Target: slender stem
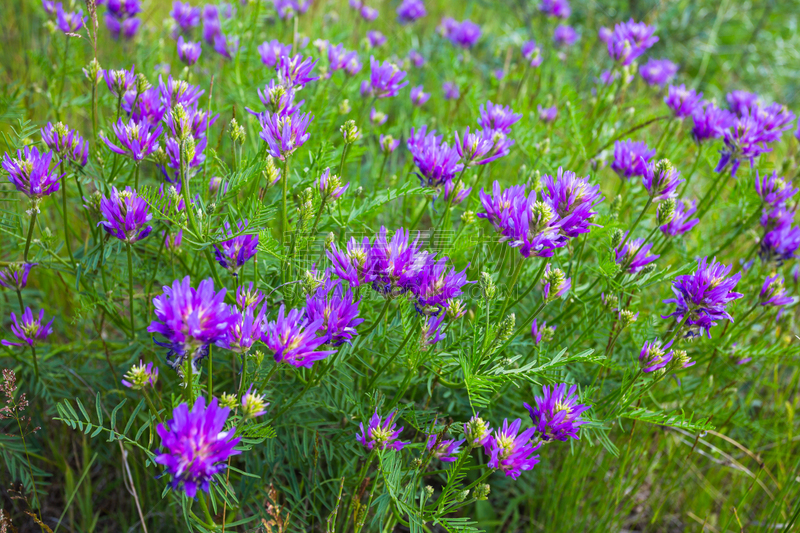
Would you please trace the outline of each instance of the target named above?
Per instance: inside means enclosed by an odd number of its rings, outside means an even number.
[[[656,153],[658,154],[660,150],[661,146],[667,135],[667,134],[671,129],[674,122],[674,118],[667,123],[667,124],[662,132],[662,134],[660,137],[655,149]]]
[[[454,184],[449,197],[447,200],[444,211],[440,220],[439,227],[441,228],[445,226],[449,223],[450,217],[450,210],[454,199],[457,194],[457,189],[461,182],[466,171],[468,166],[465,164],[456,181]]]
[[[139,182],[140,166],[138,162],[134,162],[135,168],[134,189],[138,191],[139,186]]]
[[[127,244],[127,256],[129,276],[129,311],[130,315],[131,337],[132,341],[135,337],[135,326],[134,303],[133,294],[134,290],[133,285],[133,273],[132,252],[132,248],[129,241]]]
[[[284,161],[282,180],[283,180],[282,187],[282,206],[281,241],[282,243],[289,226],[288,217],[288,200],[289,178],[289,173],[290,169],[289,164],[289,157],[287,156]]]
[[[522,258],[516,267],[512,275],[510,283],[508,287],[508,294],[504,300],[499,315],[499,320],[503,320],[505,311],[508,309],[510,302],[512,292],[517,283],[519,277],[525,263],[525,258]]]
[[[720,172],[717,178],[708,190],[698,205],[697,219],[703,220],[702,218],[714,203],[716,199],[721,193],[724,187],[722,187],[722,183],[730,171],[731,165],[728,165],[724,170]],[[706,202],[712,194],[714,195],[711,201]]]
[[[379,315],[376,319],[374,323],[366,330],[359,334],[362,337],[364,337],[373,331],[380,323],[386,314],[388,310],[391,300],[387,299]]]
[[[207,522],[206,526],[216,527],[216,524],[210,512],[207,504],[205,500],[205,495],[201,493],[198,498],[200,502],[203,512],[205,519]]]
[[[678,197],[682,197],[687,190],[699,164],[700,160],[702,156],[704,145],[700,144],[697,148],[697,151],[694,162],[691,168],[689,173],[686,178],[682,188]]]
[[[409,230],[415,229],[427,209],[430,199],[426,197],[425,201],[421,204],[415,217],[411,224],[408,226]]]
[[[622,250],[627,242],[642,219],[653,202],[652,197],[648,197],[648,199],[644,207],[640,213],[638,217],[628,231],[627,234],[617,249]]]
[[[20,289],[16,289],[16,292],[20,309],[20,313],[24,315],[24,307]]]
[[[207,369],[208,379],[207,388],[207,392],[209,399],[213,397],[213,375],[212,371],[213,361],[213,346],[209,344],[209,351],[207,361]]]
[[[64,162],[62,158],[59,163],[59,172],[61,175],[62,203],[62,212],[64,227],[64,233],[65,243],[70,259],[71,265],[75,265],[74,257],[71,248],[69,232],[69,225],[67,213],[67,185],[66,174],[63,170]]]
[[[31,219],[27,236],[24,252],[24,260],[27,264],[28,261],[29,251],[33,233],[38,213],[38,206],[34,203],[31,208]]]
[[[380,170],[378,181],[378,183],[381,183],[383,177],[386,164],[388,159],[389,153],[390,152],[385,152]]]
[[[65,88],[66,80],[67,64],[69,47],[70,41],[70,37],[66,37],[65,47],[64,50],[63,67],[61,77],[61,85],[59,90],[58,107],[57,109],[59,114],[62,106],[63,100],[63,92]]]
[[[35,375],[37,382],[39,379],[40,373],[39,375],[38,361],[36,353],[34,346],[30,345],[31,349],[34,368]]]
[[[366,390],[371,390],[378,378],[399,355],[402,351],[411,338],[413,334],[416,330],[416,327],[412,327],[406,336],[401,344],[395,352],[380,368],[373,376],[368,385]]]

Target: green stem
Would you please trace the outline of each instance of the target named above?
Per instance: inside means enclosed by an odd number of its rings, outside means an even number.
[[[366,390],[371,390],[378,378],[389,366],[399,355],[402,351],[411,338],[416,329],[416,328],[412,326],[401,344],[394,353],[380,368],[373,376],[368,385]]]
[[[64,231],[65,245],[67,249],[71,265],[75,265],[74,257],[71,248],[69,232],[69,226],[67,213],[67,180],[65,179],[66,175],[63,170],[63,159],[61,159],[59,163],[59,172],[61,175],[62,203],[62,212],[64,227]]]
[[[662,132],[662,134],[659,139],[655,149],[656,153],[658,154],[663,143],[668,133],[671,129],[675,119],[671,119],[667,124]]]
[[[31,346],[32,356],[36,380],[38,381],[40,376],[39,372],[38,361],[36,353],[34,346]]]
[[[703,151],[704,145],[700,144],[697,149],[696,157],[688,175],[687,176],[680,192],[679,197],[683,197],[684,194],[687,190],[699,164]]]
[[[24,252],[24,260],[27,264],[28,261],[29,251],[33,233],[38,213],[38,206],[36,203],[32,203],[31,210],[31,219],[27,236],[26,241]]]
[[[522,270],[525,263],[525,258],[522,258],[519,262],[514,271],[512,275],[510,283],[508,287],[508,293],[506,297],[503,302],[499,315],[499,320],[503,320],[505,311],[508,309],[510,303],[511,295],[516,285]],[[542,271],[544,267],[543,265]]]
[[[730,171],[731,165],[729,164],[724,170],[719,173],[719,175],[712,185],[708,190],[698,205],[698,210],[696,217],[701,220],[706,213],[714,203],[723,190],[722,183]],[[712,194],[714,195],[710,202],[706,202]]]
[[[21,291],[17,288],[16,292],[20,309],[20,313],[24,315],[24,308],[23,301],[21,295]]]
[[[133,273],[132,252],[132,248],[130,242],[127,242],[127,256],[129,276],[129,310],[130,316],[131,336],[131,340],[135,339],[135,326],[134,303],[133,294],[134,290],[133,285]]]

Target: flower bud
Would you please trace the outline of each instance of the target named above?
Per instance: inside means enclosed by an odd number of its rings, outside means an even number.
[[[490,486],[487,484],[480,484],[475,487],[473,494],[476,500],[487,500],[491,490]]]
[[[617,195],[612,201],[610,205],[610,216],[615,219],[619,216],[620,211],[622,203],[622,195]]]
[[[243,144],[246,137],[246,133],[243,126],[239,125],[236,119],[232,117],[229,127],[229,132],[231,139],[234,143]]]
[[[264,415],[266,412],[266,407],[270,404],[265,401],[264,397],[252,391],[252,384],[243,397],[241,402],[242,410],[242,414],[244,418],[253,418]]]
[[[149,384],[149,385],[154,386],[158,378],[158,368],[153,366],[153,362],[146,365],[140,360],[139,364],[132,366],[124,376],[122,384],[134,390],[140,390]]]
[[[226,407],[230,409],[235,409],[238,404],[237,398],[235,394],[223,393],[219,398],[219,405],[222,407]]]
[[[338,110],[339,114],[345,115],[351,112],[351,107],[350,103],[348,99],[344,99],[339,103]]]
[[[642,268],[641,272],[643,273],[641,274],[647,274],[651,273],[656,270],[657,267],[655,263],[650,263]]]
[[[480,285],[484,296],[487,300],[491,300],[495,298],[496,292],[496,286],[490,274],[482,271],[480,279]]]
[[[446,299],[446,312],[448,317],[452,320],[459,318],[466,313],[466,308],[462,300],[458,299]]]
[[[101,71],[102,71],[101,67],[99,63],[96,59],[92,59],[88,65],[83,68],[83,72],[88,80],[96,85],[102,80]]]
[[[267,186],[270,187],[274,185],[278,182],[281,177],[280,171],[274,162],[274,158],[272,156],[268,155],[266,159],[267,166],[262,172],[262,176],[267,182]]]
[[[329,232],[325,240],[325,249],[327,250],[331,250],[332,246],[335,241],[335,235],[333,232]]]
[[[659,203],[657,210],[657,223],[659,226],[667,224],[671,222],[675,215],[676,203],[675,198],[668,198]]]
[[[461,221],[465,224],[472,224],[475,222],[476,218],[474,211],[468,210],[461,214]]]
[[[624,233],[621,229],[616,229],[611,237],[611,247],[615,249],[619,247],[623,239]]]
[[[346,143],[351,144],[357,141],[361,137],[361,133],[356,125],[355,120],[347,120],[340,128],[340,130],[344,139]]]
[[[137,97],[147,91],[151,86],[147,78],[142,72],[137,74],[135,82],[136,90]]]
[[[428,485],[424,488],[425,492],[426,498],[430,498],[432,497],[434,493],[434,489],[432,486]]]
[[[498,344],[502,344],[506,342],[511,336],[514,332],[515,328],[515,314],[511,313],[504,318],[498,326],[495,338],[495,342]]]
[[[618,321],[621,329],[625,328],[636,321],[639,314],[627,309],[620,312]]]
[[[467,497],[468,496],[470,491],[468,490],[464,490],[459,492],[455,495],[455,501],[460,503],[464,501]]]

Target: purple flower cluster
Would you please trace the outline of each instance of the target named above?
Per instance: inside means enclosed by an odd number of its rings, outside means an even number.
[[[116,40],[122,35],[125,40],[133,38],[137,33],[140,23],[140,19],[136,16],[141,10],[141,6],[139,0],[107,0],[106,5],[107,9],[105,18],[106,24],[113,38]]]
[[[40,131],[42,139],[45,144],[49,148],[63,160],[70,161],[80,166],[86,166],[88,159],[89,144],[76,130],[71,130],[66,126],[60,122],[56,124],[49,123]]]
[[[451,266],[447,257],[436,259],[434,254],[421,250],[418,238],[411,242],[408,230],[398,229],[391,239],[387,238],[387,230],[382,226],[373,243],[365,236],[361,242],[352,237],[343,251],[334,244],[327,254],[333,265],[334,273],[353,287],[369,284],[379,293],[388,297],[409,293],[414,297],[417,310],[426,315],[442,315],[462,293],[462,289],[468,282],[464,271],[458,272]]]
[[[675,204],[675,209],[673,217],[670,222],[661,226],[660,229],[665,235],[676,236],[682,235],[696,226],[699,222],[698,218],[690,218],[696,211],[696,203],[678,199]]]
[[[561,24],[555,28],[553,35],[554,43],[558,46],[564,48],[572,46],[578,40],[578,34],[572,27],[564,24]]]
[[[666,299],[664,303],[676,303],[676,310],[663,318],[673,317],[680,322],[684,322],[687,332],[686,336],[695,336],[705,332],[710,338],[710,328],[720,320],[732,320],[731,315],[727,312],[726,308],[729,303],[742,297],[741,293],[733,292],[742,274],[738,274],[728,277],[732,267],[717,263],[715,259],[709,264],[706,257],[698,260],[698,267],[695,273],[687,275],[678,276],[673,282],[673,288],[674,298]]]
[[[637,142],[630,140],[624,141],[616,141],[614,145],[614,160],[610,166],[620,177],[628,179],[637,176],[644,176],[647,171],[649,161],[657,154],[655,149],[650,150],[645,142]]]
[[[290,56],[292,48],[292,44],[285,45],[276,40],[269,41],[264,41],[257,49],[261,58],[262,63],[267,67],[274,68],[278,65],[281,57]]]
[[[728,111],[717,107],[712,102],[706,102],[694,110],[692,117],[694,125],[692,129],[692,136],[697,143],[712,139],[722,138],[726,129],[730,127],[735,123],[736,119],[735,115]]]
[[[183,3],[179,1],[173,1],[173,10],[169,13],[176,25],[176,31],[188,36],[192,29],[200,25],[201,12],[201,8],[192,6],[189,2]]]
[[[642,182],[645,188],[654,202],[660,202],[668,198],[675,198],[677,195],[677,186],[685,181],[680,178],[680,172],[667,160],[659,160],[661,161],[645,165],[645,172],[642,178]]]
[[[455,45],[463,49],[469,49],[473,47],[481,37],[481,27],[477,24],[469,20],[459,22],[449,17],[441,19],[441,23],[438,29],[445,38]]]
[[[698,93],[693,89],[686,88],[682,83],[679,87],[671,85],[668,88],[668,93],[664,100],[667,105],[673,112],[676,118],[683,118],[690,116],[702,107],[702,93]]]
[[[552,387],[543,386],[543,397],[535,396],[535,406],[524,403],[525,408],[529,411],[531,419],[542,441],[560,440],[565,441],[570,437],[577,440],[580,427],[587,422],[580,417],[590,407],[579,403],[580,399],[576,392],[578,387],[574,384],[567,389],[567,384],[560,384]]]
[[[422,0],[403,0],[396,10],[398,21],[402,24],[412,23],[426,16],[427,12],[424,4]]]
[[[45,12],[50,15],[56,15],[56,27],[64,33],[76,33],[84,26],[85,22],[81,8],[73,12],[64,11],[62,3],[48,0],[44,0],[43,4]]]
[[[188,66],[195,64],[198,60],[201,54],[202,50],[200,42],[192,42],[184,39],[183,35],[179,35],[177,42],[177,50],[179,59]]]
[[[541,65],[543,59],[540,48],[538,46],[535,41],[531,40],[524,43],[521,48],[521,52],[523,57],[528,63],[530,67],[535,68]]]
[[[111,151],[131,158],[138,163],[161,147],[158,140],[162,132],[161,124],[152,127],[144,121],[138,121],[133,117],[126,123],[124,119],[120,118],[118,123],[111,125],[117,140],[117,144],[111,141],[101,133],[100,137]]]
[[[426,449],[430,451],[432,457],[436,458],[443,462],[455,462],[458,458],[460,451],[460,447],[467,439],[454,440],[456,439],[443,439],[442,435],[430,434],[427,439],[426,444]]]
[[[148,224],[152,219],[152,215],[149,211],[149,206],[144,198],[140,197],[137,192],[130,187],[126,187],[125,191],[120,191],[113,187],[109,198],[103,196],[100,202],[100,209],[103,219],[97,224],[103,226],[106,232],[126,243],[131,244],[147,237],[152,231],[152,227]]]
[[[349,51],[341,44],[334,46],[328,46],[327,51],[327,56],[329,64],[328,70],[326,77],[330,78],[335,71],[342,70],[349,76],[354,76],[362,70],[362,64],[356,51]]]
[[[775,261],[779,264],[796,256],[800,243],[800,228],[794,225],[795,211],[789,200],[799,191],[791,183],[787,183],[782,179],[775,172],[761,176],[756,172],[755,188],[764,205],[760,222],[765,232],[760,244],[759,255],[763,261]]]
[[[557,18],[564,19],[568,19],[571,13],[571,8],[568,0],[542,0],[539,7],[540,11],[547,16]]]
[[[291,19],[306,12],[310,6],[312,0],[273,0],[274,7],[280,19]]]
[[[651,58],[642,66],[638,69],[643,80],[650,85],[654,85],[663,86],[670,82],[674,78],[678,71],[678,65],[667,59],[659,59]]]
[[[784,280],[780,275],[776,274],[775,275],[766,277],[759,295],[759,301],[762,306],[784,306],[790,304],[795,300],[791,297],[787,296],[784,286]]]
[[[18,150],[16,158],[11,158],[7,152],[3,155],[2,168],[9,174],[9,180],[17,190],[33,200],[37,200],[58,191],[60,186],[60,181],[63,176],[59,176],[55,169],[50,168],[53,157],[53,152],[42,153],[34,146],[26,146],[22,150]]]
[[[385,98],[397,96],[399,90],[408,85],[409,81],[403,81],[407,73],[401,70],[394,64],[387,60],[382,64],[373,57],[370,57],[370,79],[362,81],[361,88],[361,95],[365,97],[370,96],[374,98]]]
[[[615,260],[624,270],[627,274],[634,274],[639,272],[649,264],[657,260],[661,256],[657,255],[650,255],[649,251],[653,248],[653,243],[644,244],[644,239],[640,238],[634,239],[627,239],[627,232],[626,232],[621,245],[615,251]]]
[[[214,245],[216,259],[222,267],[226,269],[236,278],[240,269],[248,260],[256,254],[259,239],[258,234],[243,234],[249,222],[245,220],[237,223],[239,235],[233,236],[229,223],[225,223],[226,235],[233,237]]]
[[[484,445],[484,452],[489,456],[488,467],[503,471],[506,476],[515,479],[524,471],[531,470],[539,461],[539,456],[534,453],[542,446],[541,442],[534,444],[532,440],[538,428],[530,428],[521,432],[522,419],[517,419],[509,425],[507,418],[501,427],[497,427]]]
[[[232,59],[238,48],[238,37],[228,38],[222,31],[222,21],[220,17],[220,12],[218,7],[212,4],[208,4],[203,8],[202,15],[203,28],[202,32],[203,38],[218,54],[227,59]],[[232,8],[229,4],[223,14],[227,19],[232,17]]]
[[[617,23],[607,43],[608,52],[610,57],[624,66],[630,65],[634,60],[643,54],[659,40],[658,36],[653,35],[655,31],[654,27],[642,22],[636,22],[631,18],[629,22]]]
[[[181,403],[173,410],[172,419],[158,425],[157,432],[161,439],[161,448],[155,458],[156,463],[164,466],[172,478],[172,489],[182,489],[189,498],[195,498],[198,489],[208,493],[213,476],[225,470],[228,457],[242,453],[234,448],[241,439],[235,436],[236,428],[224,429],[230,411],[229,407],[220,407],[216,398],[212,399],[206,408],[205,398],[199,396],[190,411],[187,403]]]
[[[358,442],[370,450],[377,449],[381,450],[390,449],[398,451],[403,449],[409,443],[400,441],[399,437],[404,427],[397,428],[393,420],[396,412],[392,412],[384,419],[378,415],[377,409],[370,419],[365,429],[363,422],[360,425],[361,433],[356,436]]]
[[[10,263],[0,270],[0,286],[9,289],[22,290],[27,284],[27,280],[30,272],[34,267],[38,266],[38,263]]]
[[[23,346],[24,343],[32,347],[44,340],[52,331],[53,318],[48,323],[44,324],[44,310],[40,309],[39,316],[35,318],[31,310],[28,306],[18,320],[16,315],[12,311],[11,316],[13,323],[11,326],[11,332],[22,342],[14,342],[3,339],[0,344],[7,346]]]
[[[646,373],[658,371],[663,369],[672,361],[675,351],[670,349],[674,341],[670,341],[665,345],[662,346],[662,341],[657,339],[653,341],[646,341],[643,346],[640,352],[639,359],[641,370]]]
[[[591,185],[587,177],[581,178],[571,171],[563,171],[560,166],[555,177],[548,175],[543,176],[542,181],[545,189],[542,194],[544,200],[559,219],[560,232],[567,237],[572,238],[589,231],[589,227],[593,225],[590,221],[597,213],[593,209],[604,199],[600,192],[599,185]]]

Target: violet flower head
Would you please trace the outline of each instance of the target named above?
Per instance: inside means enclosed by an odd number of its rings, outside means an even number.
[[[491,436],[491,432],[490,423],[485,421],[477,413],[472,416],[468,422],[464,424],[464,433],[465,441],[471,448],[483,446],[487,443]]]
[[[793,225],[794,215],[792,211],[785,209],[778,209],[779,213],[771,224],[760,243],[759,252],[760,259],[765,262],[775,261],[779,265],[786,261],[797,257],[800,246],[800,227]]]
[[[505,418],[502,427],[495,428],[493,433],[484,446],[484,451],[490,458],[487,464],[490,468],[502,470],[506,476],[515,479],[524,471],[532,469],[539,461],[539,456],[534,453],[541,447],[541,443],[532,444],[532,439],[536,432],[536,428],[530,428],[520,432],[522,420],[517,418],[510,426]]]
[[[698,218],[690,218],[696,211],[696,202],[690,202],[685,200],[677,199],[675,205],[675,211],[673,217],[670,222],[661,226],[660,229],[665,235],[676,236],[682,235],[694,228],[699,222]]]
[[[539,345],[542,342],[549,342],[553,337],[556,327],[554,326],[548,327],[546,321],[543,320],[539,326],[537,319],[534,319],[531,328],[531,334],[535,345]]]
[[[148,224],[152,219],[152,215],[149,211],[149,206],[146,200],[140,196],[129,186],[120,192],[116,187],[112,187],[109,199],[103,196],[100,203],[100,208],[103,219],[97,224],[103,226],[106,232],[126,243],[131,244],[147,237],[152,231],[152,227]]]
[[[426,351],[429,346],[433,346],[440,341],[445,339],[446,335],[442,333],[442,324],[446,313],[441,313],[437,316],[433,315],[427,317],[426,321],[422,328],[420,343],[420,351]]]
[[[356,327],[365,321],[358,316],[360,300],[355,301],[351,290],[344,291],[341,282],[328,280],[314,294],[307,296],[305,311],[307,320],[314,323],[320,322],[318,333],[321,333],[324,343],[336,347],[346,343],[350,343],[357,333]]]
[[[36,200],[58,191],[60,187],[60,181],[63,176],[59,176],[55,168],[51,170],[50,166],[53,158],[53,152],[40,152],[36,146],[25,146],[22,150],[18,150],[16,158],[11,158],[7,152],[3,155],[2,168],[9,174],[9,180],[17,190],[32,199]]]
[[[655,149],[650,150],[645,142],[638,142],[631,140],[617,141],[614,144],[614,160],[610,167],[621,177],[628,179],[637,176],[644,176],[647,170],[649,161],[657,154]]]
[[[381,134],[379,139],[379,143],[383,152],[386,153],[392,153],[398,147],[400,143],[400,139],[394,139],[391,135],[388,136]]]
[[[412,65],[416,68],[421,68],[425,63],[425,59],[417,50],[413,49],[409,51],[408,58]]]
[[[136,80],[136,76],[134,71],[135,67],[133,65],[129,71],[123,69],[113,70],[103,70],[103,79],[105,79],[108,89],[114,97],[119,98],[131,89],[134,85]]]
[[[407,73],[401,70],[395,65],[387,60],[382,64],[371,56],[370,61],[370,81],[364,80],[361,86],[361,92],[362,96],[371,96],[375,98],[386,98],[396,96],[402,88],[409,84],[408,80],[403,81]]]
[[[737,115],[742,116],[751,112],[757,108],[759,104],[759,98],[758,94],[740,90],[734,90],[726,95],[726,100],[731,111]]]
[[[607,44],[608,53],[610,57],[624,66],[630,65],[634,60],[643,54],[660,39],[654,35],[655,28],[642,22],[635,22],[632,18],[629,21],[616,24],[610,39]]]
[[[43,142],[62,159],[68,160],[80,166],[85,166],[88,162],[89,143],[76,131],[59,122],[54,125],[49,122],[40,132]]]
[[[418,170],[417,174],[422,185],[438,189],[464,168],[457,150],[449,146],[447,142],[442,141],[442,136],[437,136],[435,130],[427,133],[427,125],[417,130],[411,129],[411,133],[407,142],[407,146],[412,155]]]
[[[626,243],[627,231],[623,239],[624,245],[615,249],[615,259],[618,264],[625,269],[625,273],[632,274],[640,272],[644,267],[658,259],[661,255],[650,255],[649,253],[654,243],[644,244],[644,239],[640,238],[627,240]]]
[[[288,88],[304,88],[308,83],[319,80],[319,76],[314,77],[312,71],[318,62],[309,57],[304,58],[299,54],[291,57],[288,54],[279,56],[277,68],[278,78],[281,84]]]
[[[494,141],[482,131],[475,131],[471,133],[468,126],[463,134],[460,138],[458,131],[455,132],[455,149],[461,158],[461,162],[466,166],[479,165],[483,165],[495,160],[503,155],[494,152]]]
[[[558,115],[558,109],[556,105],[549,107],[542,107],[540,103],[537,107],[539,119],[543,122],[548,123],[554,122]]]
[[[179,80],[169,76],[166,83],[159,76],[159,89],[160,99],[166,108],[173,108],[180,104],[184,106],[184,108],[189,109],[196,105],[204,92],[199,86],[195,86],[183,80]]]
[[[241,401],[242,411],[242,416],[247,419],[262,416],[266,414],[266,408],[271,404],[265,401],[265,397],[253,391],[253,385],[251,384],[243,395]]]
[[[465,20],[461,22],[456,21],[452,19],[447,18],[442,20],[440,27],[444,37],[457,46],[463,49],[469,49],[473,47],[481,37],[481,29],[479,25],[469,20]]]
[[[528,63],[530,67],[535,68],[541,65],[543,59],[540,49],[534,40],[531,40],[524,43],[521,48],[521,52],[523,57]]]
[[[363,240],[359,241],[352,237],[348,242],[345,250],[338,249],[336,243],[332,244],[331,249],[326,252],[327,257],[331,260],[336,275],[345,280],[349,283],[351,287],[358,287],[364,284],[372,281],[375,260],[371,244],[368,237],[364,237]]]
[[[499,130],[508,135],[511,131],[511,126],[517,122],[522,118],[522,114],[514,113],[512,109],[508,106],[503,106],[489,101],[484,105],[482,104],[479,109],[480,116],[477,124],[486,130]]]
[[[377,110],[373,107],[370,112],[369,116],[370,122],[374,125],[381,125],[385,124],[388,120],[388,115],[382,112]]]
[[[236,319],[236,315],[224,301],[226,291],[223,287],[219,292],[215,292],[213,279],[202,280],[196,289],[192,287],[190,277],[186,276],[183,280],[175,280],[171,286],[163,286],[163,294],[153,299],[155,319],[147,328],[148,332],[160,334],[166,341],[155,343],[169,348],[168,361],[175,367],[179,367],[187,356],[191,357],[194,364],[208,353],[208,346],[222,339],[230,326]]]
[[[712,103],[708,102],[696,108],[692,115],[693,122],[692,135],[697,144],[710,139],[722,138],[726,129],[732,126],[736,123],[736,117],[731,112],[717,107]]]
[[[63,33],[75,33],[84,27],[85,21],[82,10],[78,9],[74,12],[68,12],[64,11],[61,3],[59,2],[56,8],[56,25]]]
[[[329,70],[327,77],[331,76],[333,72],[340,70],[344,70],[347,75],[352,76],[358,73],[362,69],[362,65],[359,60],[357,51],[347,51],[341,43],[335,46],[329,46],[327,50],[327,56],[329,63]]]
[[[390,239],[387,238],[387,229],[382,225],[371,249],[370,258],[370,280],[374,290],[384,295],[396,295],[404,293],[413,288],[417,287],[422,272],[431,267],[432,257],[428,252],[422,250],[419,241],[419,235],[412,241],[408,230],[398,229]]]
[[[234,236],[229,224],[225,221],[225,233],[232,238],[226,240],[214,245],[216,259],[222,267],[226,269],[235,277],[237,277],[240,269],[246,262],[256,254],[259,238],[258,233],[244,234]],[[249,222],[246,220],[237,222],[239,232],[244,232]]]
[[[763,124],[755,114],[747,113],[737,119],[734,125],[723,131],[724,147],[720,152],[720,159],[715,170],[720,173],[725,170],[727,166],[731,164],[731,177],[735,176],[742,160],[748,160],[752,167],[757,157],[764,153],[771,151],[767,143],[774,139],[764,129]]]
[[[674,350],[669,350],[675,340],[672,340],[662,347],[662,341],[658,339],[651,341],[646,341],[643,346],[640,352],[639,359],[641,370],[646,373],[658,371],[663,369],[672,361],[674,354]]]
[[[772,207],[779,207],[785,205],[791,197],[797,193],[798,189],[793,186],[791,182],[788,183],[778,176],[776,170],[771,174],[765,173],[762,178],[756,170],[755,189],[758,195],[765,204]]]
[[[561,24],[554,29],[553,40],[557,46],[564,48],[572,46],[578,40],[578,34],[572,27],[564,24]]]
[[[178,56],[181,61],[188,66],[190,66],[196,63],[200,56],[202,51],[200,42],[185,41],[181,34],[178,38],[177,46]]]
[[[603,26],[598,30],[598,39],[602,42],[608,45],[611,40],[613,33],[613,29]]]
[[[673,112],[676,118],[683,118],[690,116],[702,106],[702,99],[703,93],[698,93],[693,89],[687,89],[683,83],[679,86],[670,85],[668,88],[668,93],[664,100],[667,105]]]
[[[370,419],[365,429],[363,422],[360,425],[361,433],[356,436],[357,441],[371,451],[376,448],[380,450],[391,449],[399,451],[409,443],[400,441],[399,436],[405,427],[396,428],[396,423],[392,422],[397,412],[391,412],[384,421],[378,414],[377,409]]]
[[[24,343],[32,347],[44,340],[52,331],[53,318],[48,323],[44,324],[44,310],[41,308],[37,319],[35,318],[29,306],[25,308],[25,312],[21,315],[19,320],[14,312],[11,313],[11,318],[13,322],[11,326],[11,332],[22,342],[14,342],[3,339],[0,344],[7,346],[23,346]]]
[[[642,178],[642,182],[645,188],[654,202],[660,202],[668,198],[675,198],[677,195],[677,186],[685,181],[680,178],[680,174],[668,160],[663,159],[657,162],[645,165],[645,172]]]
[[[379,11],[371,6],[363,5],[359,11],[360,16],[367,22],[371,22],[375,20],[379,15]]]
[[[263,304],[260,310],[256,310],[254,306],[246,308],[240,312],[236,311],[232,311],[236,319],[231,321],[223,337],[216,342],[216,346],[241,354],[246,354],[252,347],[254,343],[260,339],[266,325],[266,304]]]
[[[571,12],[571,8],[568,0],[542,0],[540,4],[539,9],[542,13],[550,17],[565,19],[569,18]]]
[[[557,268],[552,268],[550,262],[546,266],[542,276],[542,291],[544,301],[549,302],[560,298],[571,289],[571,281],[561,269]]]
[[[56,14],[57,7],[58,3],[54,0],[42,0],[42,7],[45,13],[51,16]]]
[[[457,100],[460,96],[460,90],[457,84],[450,82],[443,82],[442,87],[443,95],[445,100]]]
[[[322,326],[324,321],[320,318],[311,321],[304,317],[304,312],[296,309],[291,309],[287,315],[284,304],[282,305],[275,321],[268,322],[261,338],[262,342],[273,352],[276,363],[285,362],[296,367],[311,368],[316,361],[323,359],[336,352],[334,351],[315,351],[326,342],[326,337],[317,337],[316,333]]]
[[[262,63],[268,67],[273,68],[277,66],[281,57],[289,57],[292,49],[292,44],[285,45],[276,40],[269,41],[266,41],[259,45],[258,50]]]
[[[201,8],[193,6],[187,2],[183,3],[179,1],[174,1],[170,16],[172,17],[181,33],[187,33],[200,24]]]
[[[412,23],[427,15],[427,11],[422,0],[402,0],[396,11],[398,17],[398,21],[402,24]]]
[[[248,308],[256,308],[265,298],[263,292],[254,287],[254,283],[250,282],[247,286],[243,284],[238,287],[236,291],[236,302],[241,311]]]
[[[678,65],[667,59],[659,59],[651,58],[642,66],[638,69],[643,80],[650,85],[664,86],[673,80],[678,71]]]
[[[215,52],[227,59],[231,60],[238,50],[239,44],[239,37],[228,37],[221,33],[214,36],[212,47]]]
[[[460,452],[460,447],[465,441],[465,439],[458,440],[452,439],[445,440],[441,438],[441,436],[436,434],[432,434],[428,436],[426,443],[426,449],[431,452],[431,456],[438,459],[443,462],[454,462],[458,459],[458,455]]]
[[[418,85],[420,86],[413,87],[410,92],[410,96],[412,104],[417,107],[421,107],[423,105],[428,101],[431,95],[423,91],[423,85]]]
[[[784,306],[793,303],[794,298],[787,296],[784,284],[784,280],[779,274],[772,276],[767,276],[762,286],[759,296],[759,301],[761,306]]]
[[[130,39],[134,37],[138,30],[141,21],[135,16],[142,11],[139,0],[110,0],[106,3],[107,9],[105,20],[107,27],[112,36],[116,40],[121,35],[126,39]]]
[[[731,302],[742,297],[741,293],[733,292],[742,274],[737,274],[729,277],[732,266],[726,266],[713,260],[709,264],[706,257],[698,260],[698,268],[693,274],[677,276],[673,283],[674,298],[667,299],[663,302],[677,304],[674,312],[662,318],[673,317],[680,322],[684,322],[688,330],[687,336],[695,336],[704,331],[710,338],[710,328],[720,320],[732,320],[731,316],[726,310],[726,306]]]
[[[349,187],[349,182],[343,185],[342,185],[339,177],[335,175],[331,175],[330,168],[326,168],[324,172],[320,176],[316,182],[316,186],[319,189],[321,196],[327,200],[337,200],[344,194]]]
[[[267,143],[267,152],[273,157],[282,161],[292,154],[309,139],[308,127],[313,118],[310,113],[302,114],[297,109],[290,115],[280,115],[267,112],[258,117],[263,131],[258,136]]]
[[[117,144],[111,141],[101,133],[100,137],[112,152],[132,158],[135,162],[139,163],[146,157],[160,148],[158,139],[162,132],[161,124],[151,129],[148,124],[144,122],[138,122],[132,118],[126,123],[123,118],[120,118],[118,123],[111,125],[117,140]]]
[[[213,476],[224,471],[228,457],[242,453],[234,448],[241,439],[235,436],[235,427],[225,431],[225,425],[230,409],[226,407],[219,407],[217,398],[213,398],[206,408],[206,399],[201,396],[195,402],[191,410],[184,401],[173,410],[173,419],[158,425],[157,432],[161,439],[161,447],[154,460],[158,464],[165,466],[167,471],[172,477],[171,487],[175,490],[183,490],[187,497],[192,498],[196,496],[198,489],[208,493]]]
[[[544,188],[542,193],[543,199],[560,219],[559,229],[563,235],[571,238],[587,232],[592,225],[591,220],[597,213],[593,209],[604,199],[600,192],[599,185],[590,185],[588,176],[580,179],[574,172],[564,171],[560,166],[556,176],[545,175],[542,181]]]
[[[311,4],[311,0],[273,0],[274,6],[279,18],[287,20],[306,12]]]
[[[377,48],[385,44],[387,40],[386,36],[382,32],[375,30],[371,30],[367,32],[367,41],[371,48]]]
[[[578,432],[581,426],[587,422],[580,417],[590,406],[579,403],[580,399],[577,393],[577,385],[571,385],[567,390],[567,384],[562,383],[551,387],[547,385],[543,386],[543,397],[535,396],[535,407],[523,402],[524,407],[528,410],[532,421],[542,441],[550,441],[554,440],[567,441],[569,437],[578,440]]]
[[[466,269],[459,272],[451,266],[447,257],[443,257],[428,265],[413,282],[411,289],[419,298],[415,305],[418,311],[424,314],[439,314],[448,307],[448,302],[462,295],[462,289],[469,283],[466,276]]]
[[[149,385],[154,386],[158,378],[158,368],[151,362],[146,365],[140,360],[139,365],[133,365],[126,373],[121,381],[123,385],[134,390],[140,390]]]
[[[21,290],[26,287],[29,274],[32,269],[38,265],[38,263],[10,263],[0,270],[0,286],[8,289]]]

